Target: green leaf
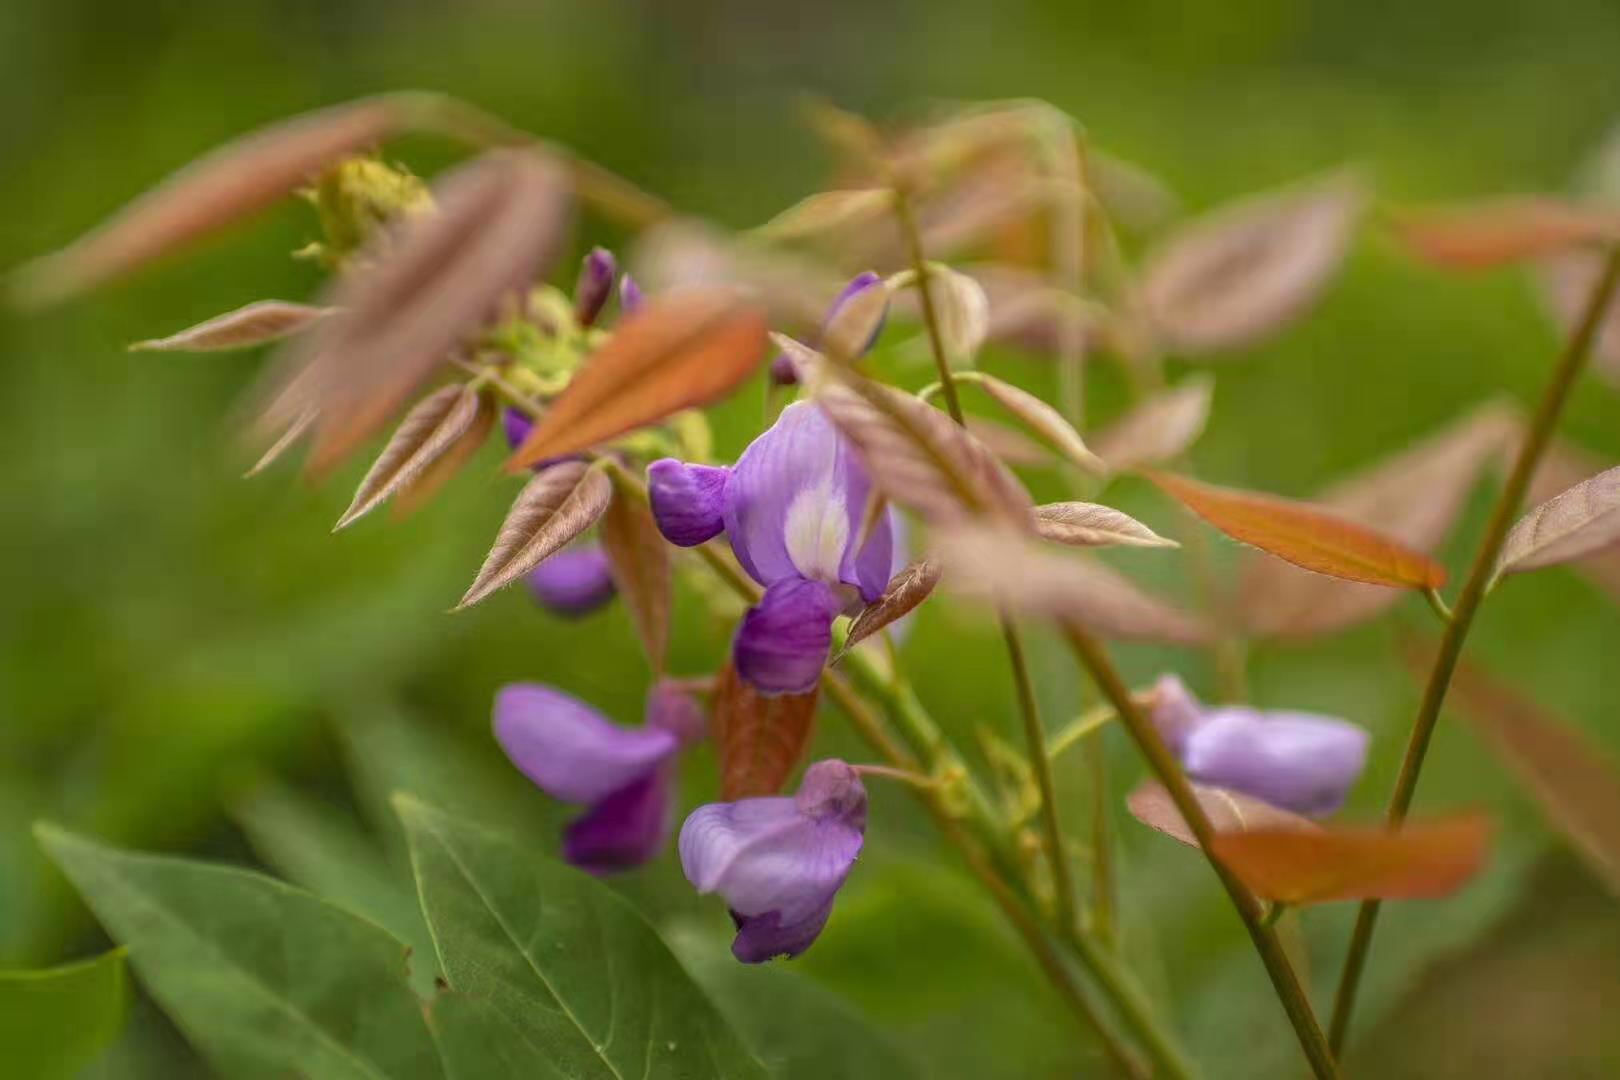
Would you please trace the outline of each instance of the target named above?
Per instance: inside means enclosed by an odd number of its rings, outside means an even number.
[[[112,1043],[122,1027],[125,1014],[124,950],[117,949],[92,959],[45,970],[0,972],[0,1040],[8,1075],[41,1080],[70,1077]]]
[[[41,844],[77,887],[112,935],[127,946],[144,982],[174,1020],[225,1074],[235,1077],[283,1077],[291,1073],[331,1080],[433,1079],[443,1075],[418,1002],[407,986],[404,946],[373,925],[304,892],[257,873],[176,858],[135,854],[106,847],[46,823],[35,827]]]
[[[524,1042],[535,1060],[548,1060],[556,1072],[583,1077],[757,1077],[765,1072],[643,919],[611,891],[584,874],[533,853],[527,845],[444,814],[407,796],[395,801],[409,841],[422,904],[451,990],[485,1003],[485,1008],[450,1006],[449,1014],[486,1032],[484,1040],[453,1037],[461,1026],[440,1016],[441,1042],[454,1076],[475,1074],[463,1051],[522,1060],[524,1050],[494,1047],[495,1040]]]

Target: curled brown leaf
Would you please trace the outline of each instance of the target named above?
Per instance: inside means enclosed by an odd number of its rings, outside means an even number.
[[[863,609],[851,623],[841,655],[911,612],[931,595],[941,576],[941,567],[936,559],[924,558],[911,563],[891,578],[881,596]]]
[[[495,542],[473,583],[456,606],[456,611],[473,605],[522,576],[595,523],[605,512],[613,495],[612,483],[602,471],[577,460],[557,463],[535,475],[521,490],[503,522]]]

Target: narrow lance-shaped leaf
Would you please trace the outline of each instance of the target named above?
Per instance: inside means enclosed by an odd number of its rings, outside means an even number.
[[[579,461],[564,461],[543,470],[525,485],[510,509],[493,546],[474,581],[457,605],[457,610],[475,604],[523,575],[595,523],[605,513],[612,496],[612,483],[602,471]]]
[[[1047,467],[1056,464],[1057,460],[1053,453],[1017,429],[977,416],[968,416],[965,423],[969,433],[1005,464],[1014,466]]]
[[[1470,205],[1404,214],[1395,221],[1396,236],[1415,256],[1444,268],[1474,270],[1550,256],[1593,243],[1620,239],[1620,212],[1607,207],[1577,205],[1551,196],[1516,196]]]
[[[1155,394],[1096,435],[1091,442],[1095,452],[1113,471],[1120,472],[1172,462],[1188,450],[1203,432],[1209,416],[1214,383],[1207,375],[1186,379],[1172,389]]]
[[[719,674],[712,702],[711,731],[719,756],[721,797],[727,800],[776,794],[802,757],[813,730],[819,686],[805,693],[765,695],[740,678],[729,661]]]
[[[941,577],[941,567],[936,559],[925,558],[912,563],[893,576],[880,597],[865,607],[852,621],[840,656],[871,636],[908,614],[930,596]]]
[[[615,476],[613,496],[601,520],[600,538],[613,580],[626,603],[642,645],[655,672],[663,673],[666,656],[671,598],[671,572],[668,546],[659,531],[644,500],[637,497]]]
[[[440,388],[416,405],[406,416],[361,482],[351,503],[333,530],[343,529],[418,478],[474,425],[481,408],[481,392],[473,386],[451,385]]]
[[[93,958],[44,970],[0,970],[0,1046],[4,1047],[8,1074],[33,1080],[68,1080],[76,1076],[115,1040],[124,1024],[127,993],[124,949],[118,948]]]
[[[307,433],[313,425],[318,414],[311,408],[295,418],[259,457],[255,463],[244,474],[244,478],[251,478],[268,468],[278,460]]]
[[[794,240],[867,223],[887,213],[892,201],[892,194],[887,188],[869,189],[842,189],[815,193],[801,200],[755,230],[759,235],[781,241]]]
[[[550,457],[581,451],[680,411],[713,402],[734,389],[755,369],[763,355],[767,332],[762,310],[742,301],[732,289],[680,289],[651,298],[617,328],[612,337],[591,355],[507,463],[514,472]]]
[[[1139,521],[1111,507],[1087,502],[1071,501],[1034,507],[1035,531],[1041,538],[1070,546],[1085,547],[1121,546],[1144,547],[1179,547],[1177,542],[1161,536]]]
[[[1602,273],[1604,257],[1601,252],[1573,251],[1545,260],[1539,268],[1538,281],[1553,316],[1566,336],[1573,333]],[[1611,301],[1598,326],[1591,349],[1593,367],[1612,385],[1620,389],[1620,299]]]
[[[1167,473],[1153,473],[1149,477],[1157,486],[1225,534],[1306,569],[1341,579],[1394,587],[1437,588],[1446,581],[1446,569],[1426,556],[1378,533],[1314,507],[1278,497],[1217,487]]]
[[[1297,905],[1341,900],[1438,898],[1450,894],[1467,882],[1484,865],[1490,829],[1484,816],[1468,815],[1426,822],[1408,822],[1394,832],[1381,827],[1331,826],[1310,831],[1274,828],[1216,834],[1213,853],[1260,898]]]
[[[1107,465],[1087,447],[1080,435],[1056,409],[1036,396],[1012,384],[983,373],[975,373],[968,381],[978,386],[1010,415],[1057,450],[1073,464],[1084,470],[1101,473],[1107,470]]]
[[[333,312],[330,308],[276,300],[264,300],[249,304],[163,338],[141,341],[130,346],[131,351],[161,351],[204,352],[243,349],[280,340],[305,329]]]
[[[1316,831],[1321,828],[1313,821],[1240,792],[1217,787],[1193,784],[1192,788],[1195,798],[1217,833],[1238,832],[1261,829]],[[1126,797],[1127,808],[1136,820],[1188,846],[1199,847],[1197,839],[1176,807],[1167,790],[1156,781],[1145,781]]]
[[[1620,467],[1615,467],[1581,482],[1534,508],[1515,524],[1506,539],[1498,561],[1498,574],[1515,573],[1571,561],[1620,543]]]
[[[1543,501],[1603,469],[1611,463],[1565,441],[1554,439],[1545,452],[1542,463],[1531,482],[1529,499]],[[1620,550],[1607,550],[1591,554],[1575,562],[1571,568],[1620,604]]]
[[[393,497],[390,515],[396,520],[404,518],[429,501],[449,480],[453,478],[486,441],[494,426],[497,410],[488,398],[480,395],[473,421],[435,460],[401,487]]]

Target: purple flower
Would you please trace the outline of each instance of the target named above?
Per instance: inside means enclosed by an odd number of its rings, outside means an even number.
[[[598,544],[586,543],[563,550],[549,557],[525,576],[534,598],[549,611],[565,617],[579,617],[596,610],[615,596],[616,588],[605,553]]]
[[[502,414],[502,427],[504,436],[510,448],[515,450],[525,441],[533,426],[533,419],[520,409],[507,405]]]
[[[563,852],[566,861],[591,873],[602,874],[635,866],[655,856],[667,839],[671,825],[675,754],[702,734],[702,715],[697,703],[677,688],[659,684],[649,696],[645,726],[636,729],[617,726],[585,703],[554,688],[537,684],[510,684],[497,693],[493,711],[494,735],[513,764],[547,794],[561,801],[583,805],[587,810],[565,829]]]
[[[575,317],[580,327],[589,327],[593,325],[611,294],[616,270],[616,262],[612,252],[597,246],[584,258],[574,291]]]
[[[761,601],[744,617],[734,643],[734,662],[741,677],[766,693],[802,692],[815,685],[826,657],[834,616],[851,612],[880,596],[890,576],[893,546],[890,514],[884,513],[857,546],[872,484],[855,451],[814,404],[800,402],[787,406],[773,427],[754,440],[731,469],[684,464],[673,459],[658,460],[647,468],[652,511],[663,536],[679,546],[695,546],[724,531],[741,566],[766,589]]]
[[[887,301],[876,315],[857,306],[852,306],[852,302],[875,288],[886,288],[882,276],[868,270],[854,277],[836,297],[824,318],[819,331],[819,338],[824,345],[832,339],[848,354],[841,359],[853,359],[863,355],[870,349],[881,332],[887,316]],[[787,353],[778,353],[769,365],[769,377],[774,384],[780,386],[796,385],[799,380],[798,371]],[[839,322],[840,316],[856,318],[861,325],[846,328]],[[842,341],[843,336],[858,332],[863,338],[859,341]]]
[[[684,873],[700,894],[717,893],[725,900],[738,930],[731,949],[740,962],[757,963],[779,956],[795,957],[808,948],[827,922],[835,898],[862,847],[866,815],[866,793],[854,769],[840,760],[823,760],[806,770],[797,795],[756,798],[701,806],[686,819],[678,843]]]
[[[635,313],[641,306],[643,299],[643,295],[640,289],[629,274],[625,273],[621,276],[619,286],[619,297],[621,314],[628,316]]]
[[[1337,809],[1364,767],[1369,739],[1366,730],[1344,720],[1311,713],[1275,711],[1265,712],[1242,706],[1207,708],[1197,701],[1174,675],[1162,676],[1153,693],[1152,720],[1168,747],[1179,758],[1190,777],[1200,783],[1237,790],[1284,809],[1311,816],[1323,816]]]

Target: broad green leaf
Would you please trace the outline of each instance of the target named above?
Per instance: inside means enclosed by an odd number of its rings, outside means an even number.
[[[451,990],[488,1003],[478,1021],[495,1039],[494,1016],[502,1017],[510,1031],[504,1042],[523,1041],[562,1075],[590,1077],[755,1077],[765,1072],[643,919],[616,895],[583,873],[534,854],[528,846],[445,814],[406,796],[395,801],[407,833],[422,904]],[[523,1053],[514,1046],[500,1051],[510,1059]]]
[[[165,1010],[226,1075],[234,1077],[284,1077],[290,1073],[334,1080],[433,1080],[443,1074],[418,1003],[407,985],[405,947],[379,928],[309,894],[254,872],[169,857],[135,854],[104,846],[44,823],[36,829],[42,845],[73,882],[115,939],[128,946],[138,973]]]
[[[523,1027],[485,997],[445,991],[435,999],[428,1016],[428,1022],[450,1080],[487,1080],[491,1078],[532,1078],[565,1077],[575,1074],[564,1065],[560,1066],[546,1047],[527,1038]]]
[[[46,970],[28,971],[0,971],[0,1041],[7,1075],[38,1080],[70,1077],[112,1043],[123,1024],[125,1013],[124,949],[117,949],[92,959]]]

